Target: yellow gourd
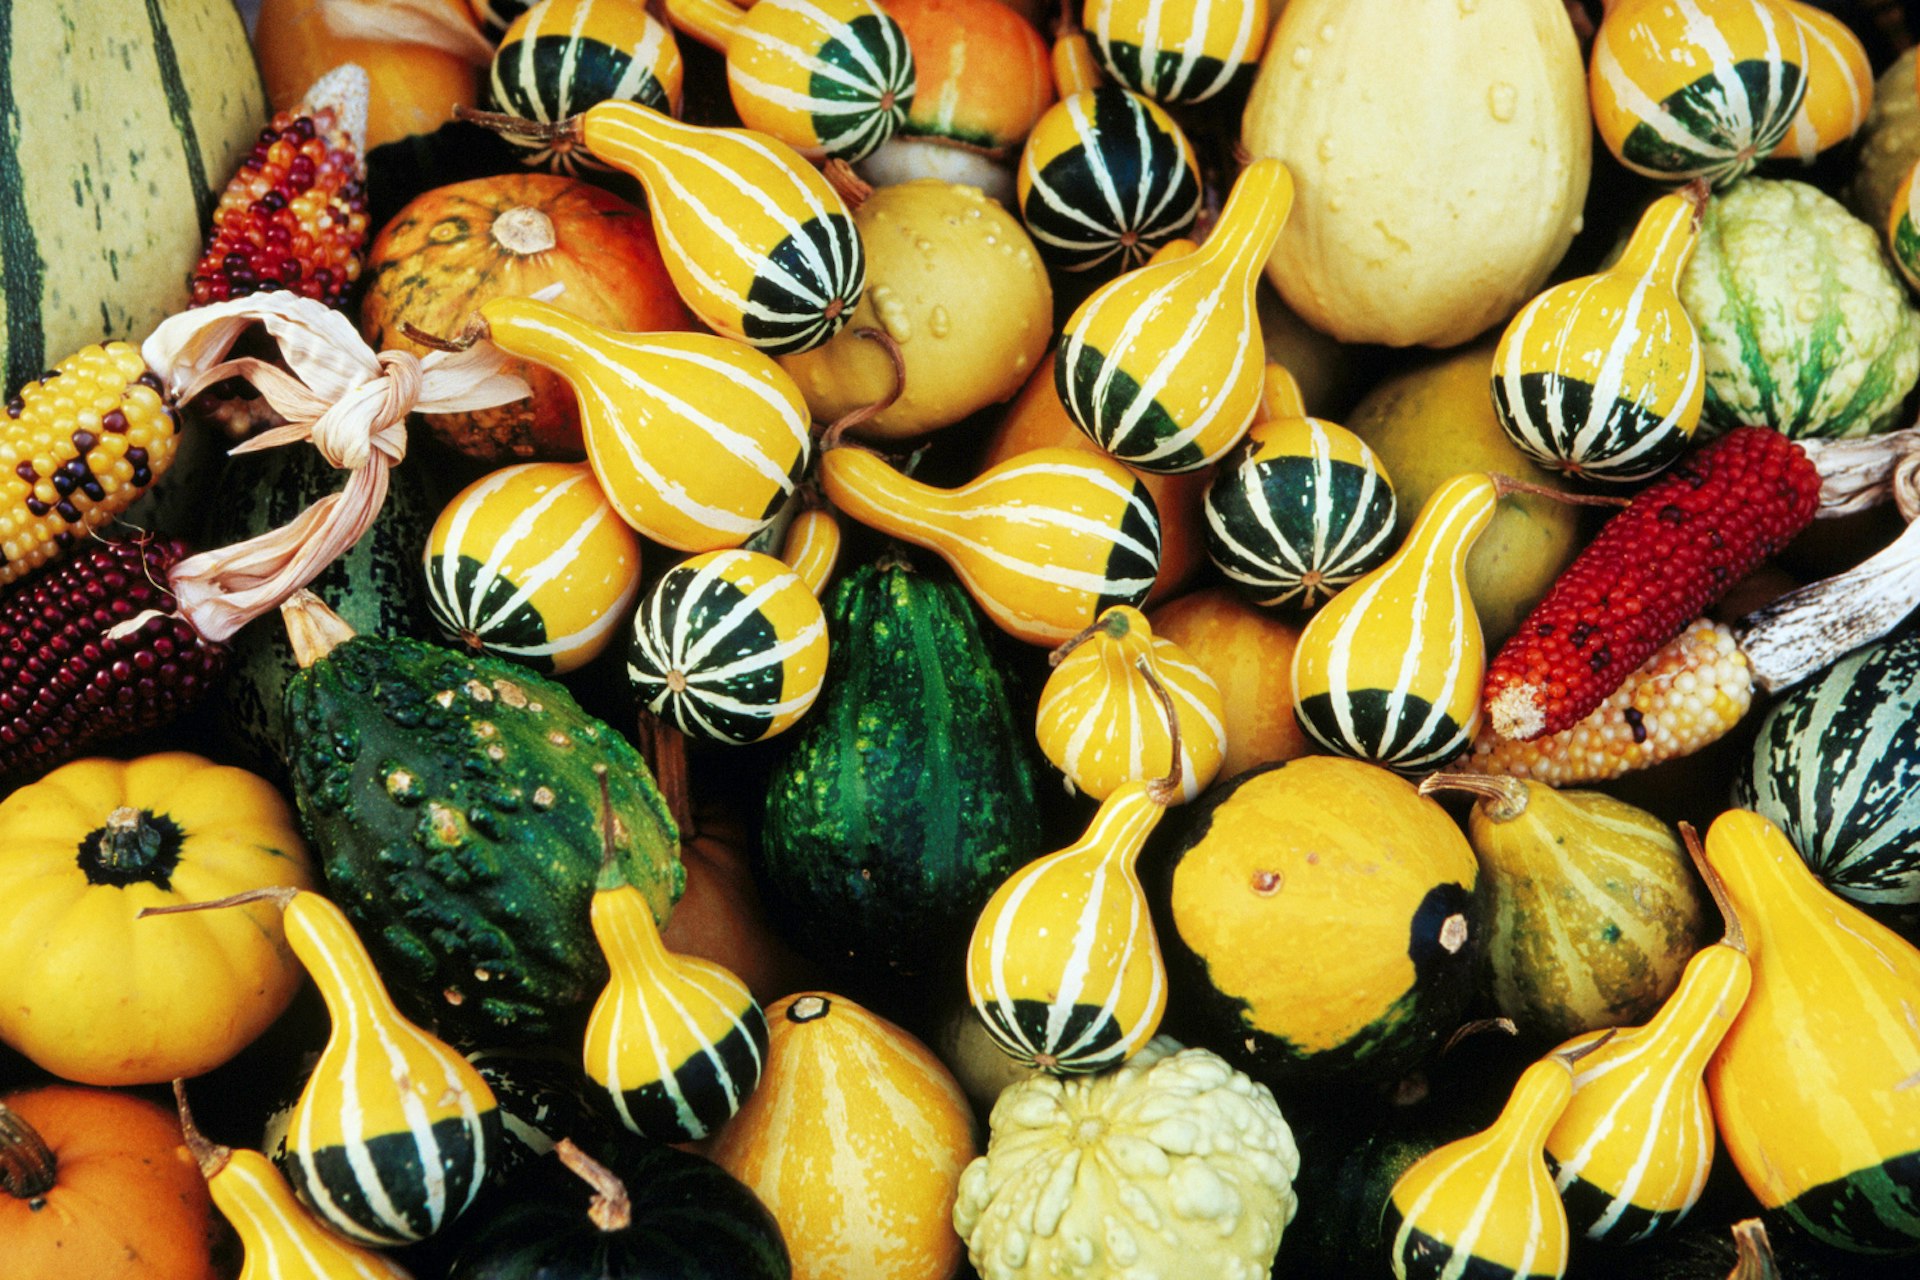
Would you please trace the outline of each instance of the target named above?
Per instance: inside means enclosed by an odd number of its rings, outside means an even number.
[[[1085,0],[1081,19],[1105,68],[1126,87],[1160,102],[1188,104],[1206,101],[1238,82],[1244,83],[1265,42],[1269,26],[1267,0]]]
[[[832,576],[842,545],[842,533],[835,517],[826,508],[814,507],[802,511],[791,521],[783,542],[780,558],[788,565],[815,596],[819,596]]]
[[[1810,163],[1819,153],[1848,140],[1864,125],[1874,101],[1875,83],[1870,61],[1862,41],[1840,17],[1801,0],[1781,0],[1802,31],[1808,55],[1806,95],[1787,132],[1772,154],[1773,159],[1795,159]]]

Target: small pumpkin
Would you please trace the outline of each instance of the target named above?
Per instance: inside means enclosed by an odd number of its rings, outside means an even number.
[[[1312,746],[1292,712],[1291,662],[1300,633],[1299,626],[1266,615],[1230,588],[1212,587],[1184,595],[1151,611],[1148,616],[1157,634],[1180,646],[1218,686],[1222,697],[1226,752],[1217,779],[1230,779],[1257,766],[1305,756]]]

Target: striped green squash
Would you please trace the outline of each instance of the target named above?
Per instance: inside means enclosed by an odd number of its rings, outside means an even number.
[[[267,119],[268,105],[247,35],[231,0],[148,0],[143,4],[78,5],[37,0],[0,5],[0,99],[7,126],[0,138],[0,353],[6,394],[88,343],[117,339],[138,343],[162,319],[186,306],[188,277],[219,192]]]
[[[1912,634],[1850,654],[1816,680],[1788,692],[1769,712],[1734,784],[1734,805],[1755,810],[1780,826],[1820,880],[1837,893],[1864,904],[1905,905],[1920,903],[1920,634]]]

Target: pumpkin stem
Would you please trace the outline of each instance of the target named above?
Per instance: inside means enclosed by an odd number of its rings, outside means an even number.
[[[464,352],[480,341],[490,338],[490,325],[483,314],[475,312],[468,319],[459,334],[452,338],[441,337],[421,329],[410,322],[402,322],[401,329],[404,335],[418,344],[432,350],[450,353]],[[538,215],[536,211],[526,210],[544,219],[545,215]]]
[[[20,1199],[36,1202],[54,1188],[57,1178],[57,1159],[40,1134],[19,1114],[0,1101],[0,1191]]]
[[[307,669],[328,656],[332,650],[357,635],[350,626],[308,589],[303,588],[282,603],[280,609],[293,653],[300,668]]]
[[[183,832],[169,817],[124,804],[110,812],[104,825],[89,833],[80,844],[76,863],[90,884],[124,887],[140,882],[167,888],[182,853]]]
[[[627,1229],[631,1223],[631,1201],[624,1183],[609,1169],[584,1153],[568,1138],[562,1138],[555,1145],[555,1152],[566,1167],[589,1184],[595,1192],[588,1211],[589,1218],[602,1232],[617,1232]]]
[[[1508,822],[1522,815],[1528,807],[1529,789],[1524,781],[1506,776],[1473,774],[1457,771],[1439,771],[1425,777],[1418,786],[1419,794],[1430,795],[1437,791],[1464,792],[1477,797],[1491,820],[1498,823]]]
[[[1148,657],[1143,656],[1136,661],[1136,666],[1159,704],[1167,723],[1169,735],[1170,763],[1168,774],[1148,783],[1148,798],[1162,807],[1169,807],[1180,800],[1184,772],[1180,723],[1171,694],[1152,668]]]
[[[829,1013],[832,1002],[829,997],[816,994],[807,994],[794,999],[786,1011],[786,1016],[789,1021],[796,1023],[804,1023],[820,1019]]]
[[[210,1180],[225,1168],[231,1157],[231,1148],[213,1143],[204,1137],[196,1127],[186,1096],[184,1080],[176,1077],[171,1083],[185,1144],[195,1159],[205,1179]]]
[[[504,113],[484,111],[456,103],[453,108],[453,119],[469,121],[499,134],[532,139],[549,144],[578,145],[584,138],[583,118],[578,114],[555,122],[540,122]]]
[[[830,424],[819,439],[822,452],[843,446],[843,438],[849,430],[883,413],[897,401],[903,392],[906,376],[904,357],[896,340],[882,328],[864,325],[850,331],[853,336],[879,343],[892,365],[894,376],[891,388],[881,399],[852,410]]]
[[[872,185],[859,177],[845,159],[836,157],[827,161],[822,168],[824,178],[850,209],[856,212],[871,196],[874,189]]]
[[[685,734],[644,708],[639,712],[636,738],[638,748],[665,800],[671,817],[683,838],[687,838],[694,828],[686,760]],[[668,672],[669,686],[682,673]]]
[[[136,915],[136,919],[154,915],[163,915],[217,909],[263,901],[271,902],[283,911],[301,890],[292,886],[267,886],[247,890],[217,899],[199,902],[142,908]]]
[[[1490,472],[1487,477],[1494,483],[1497,497],[1503,498],[1512,493],[1530,494],[1568,505],[1624,508],[1632,501],[1626,496],[1573,493],[1526,481],[1499,472]]]
[[[1747,951],[1742,923],[1720,876],[1707,860],[1702,843],[1697,831],[1691,823],[1683,821],[1677,825],[1680,835],[1694,866],[1704,881],[1715,904],[1722,915],[1725,927],[1722,943],[1745,955]]]
[[[491,230],[492,239],[505,251],[516,256],[531,256],[550,251],[557,246],[556,230],[550,217],[542,211],[531,206],[517,205],[505,210],[495,218]]]
[[[1726,1280],[1779,1280],[1780,1273],[1764,1223],[1759,1218],[1750,1218],[1733,1224],[1731,1230],[1736,1246],[1736,1265]]]

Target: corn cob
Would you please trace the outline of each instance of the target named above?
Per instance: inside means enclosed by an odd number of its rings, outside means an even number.
[[[12,583],[73,546],[76,539],[119,515],[165,470],[174,456],[180,424],[177,414],[162,394],[160,378],[147,367],[138,349],[123,342],[87,346],[24,387],[6,404],[6,421],[0,424],[0,585]]]
[[[95,542],[70,561],[8,596],[0,606],[0,777],[50,768],[104,739],[126,735],[167,722],[198,699],[224,670],[228,650],[201,638],[186,621],[172,613],[176,601],[166,587],[168,570],[188,552],[183,542],[144,536],[132,539]]]
[[[1821,477],[1801,448],[1770,428],[1740,427],[1692,453],[1638,495],[1573,562],[1490,665],[1483,693],[1493,728],[1501,737],[1528,740],[1570,728],[1588,716],[1637,668],[1764,559],[1778,551],[1811,521],[1817,507]]]

